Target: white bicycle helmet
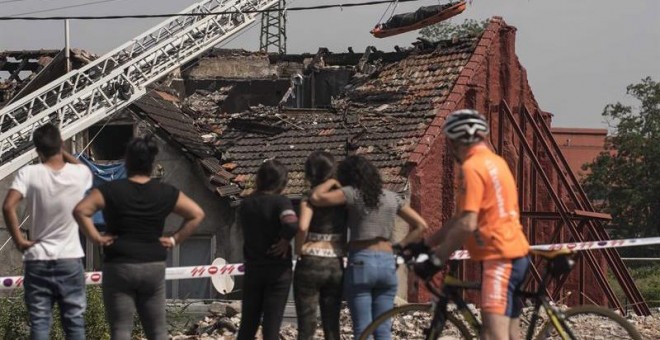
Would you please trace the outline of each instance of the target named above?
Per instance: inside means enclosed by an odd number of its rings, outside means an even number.
[[[443,133],[450,139],[465,144],[471,144],[482,140],[489,134],[489,125],[484,116],[479,113],[478,111],[470,109],[461,109],[463,110],[454,111],[447,117],[443,127]]]

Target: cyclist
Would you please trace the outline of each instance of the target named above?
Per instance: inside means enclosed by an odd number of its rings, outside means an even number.
[[[449,148],[460,166],[460,185],[455,214],[440,230],[429,237],[424,243],[432,247],[429,262],[437,268],[447,261],[452,253],[464,245],[469,252],[472,260],[481,261],[482,269],[481,312],[483,322],[482,339],[518,339],[520,335],[519,326],[519,317],[522,306],[519,300],[513,298],[513,294],[522,284],[529,268],[529,244],[523,232],[519,217],[518,197],[515,180],[504,159],[495,154],[486,144],[485,139],[489,132],[489,126],[485,118],[478,111],[465,109],[450,113],[442,129],[447,138]],[[422,276],[428,276],[436,271],[418,270]]]

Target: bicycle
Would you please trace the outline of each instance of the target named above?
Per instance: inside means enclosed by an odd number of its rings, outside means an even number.
[[[529,340],[536,339],[583,339],[612,338],[642,340],[641,335],[625,318],[606,308],[594,305],[577,306],[564,311],[552,303],[545,292],[550,279],[569,273],[573,266],[572,251],[563,249],[554,251],[531,251],[531,254],[538,255],[547,260],[548,264],[536,291],[519,291],[515,294],[520,298],[533,301],[532,315],[527,328],[525,339]],[[407,339],[420,339],[433,340],[447,337],[467,339],[478,339],[482,325],[476,315],[460,295],[465,290],[480,290],[480,283],[462,281],[450,275],[445,275],[441,291],[433,285],[430,280],[425,281],[425,285],[435,298],[435,302],[428,304],[409,304],[396,307],[380,315],[368,325],[358,339],[363,340],[369,339],[378,326],[391,318],[395,327],[406,334],[395,334],[394,338]],[[599,334],[580,335],[572,325],[577,322],[585,322],[587,316],[598,316],[619,327],[613,334],[611,326],[605,326],[610,333],[606,338]],[[534,333],[541,318],[542,310],[549,320],[542,324],[539,333]],[[403,261],[410,269],[416,263],[414,258],[408,258]]]

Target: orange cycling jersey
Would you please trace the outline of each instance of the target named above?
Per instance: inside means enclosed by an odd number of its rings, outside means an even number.
[[[478,261],[502,259],[513,259],[527,255],[529,250],[529,244],[520,224],[519,210],[516,184],[507,164],[503,159],[494,153],[486,145],[477,145],[471,149],[461,167],[461,187],[459,191],[458,205],[457,209],[459,212],[470,211],[478,214],[478,228],[467,240],[466,247],[470,254],[471,258]]]

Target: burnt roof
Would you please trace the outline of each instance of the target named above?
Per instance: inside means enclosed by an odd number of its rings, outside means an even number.
[[[161,90],[152,90],[132,104],[132,109],[153,126],[164,132],[182,147],[183,151],[190,154],[196,158],[203,159],[213,156],[214,152],[212,148],[205,144],[199,130],[195,127],[194,120],[183,112],[178,104],[179,100],[176,96]]]
[[[357,70],[341,97],[333,102],[333,107],[328,109],[293,109],[259,106],[240,113],[225,113],[215,110],[200,112],[184,104],[184,111],[195,117],[193,125],[200,135],[214,136],[206,139],[206,145],[215,150],[216,157],[197,157],[220,196],[245,196],[253,190],[257,169],[265,159],[276,158],[286,165],[290,172],[285,194],[292,196],[300,195],[309,187],[304,178],[303,165],[308,154],[315,150],[327,150],[340,159],[349,154],[360,154],[371,160],[380,170],[385,185],[388,189],[399,192],[405,191],[413,154],[424,155],[426,151],[420,149],[420,141],[437,136],[438,107],[450,100],[456,102],[454,87],[465,67],[473,58],[477,49],[481,55],[485,49],[480,37],[466,37],[438,43],[429,48],[397,52],[397,57],[389,60],[369,58],[376,67],[370,68],[355,64]],[[487,31],[500,29],[501,19],[494,19]],[[423,141],[427,148],[430,141]],[[216,98],[224,98],[221,92]]]

